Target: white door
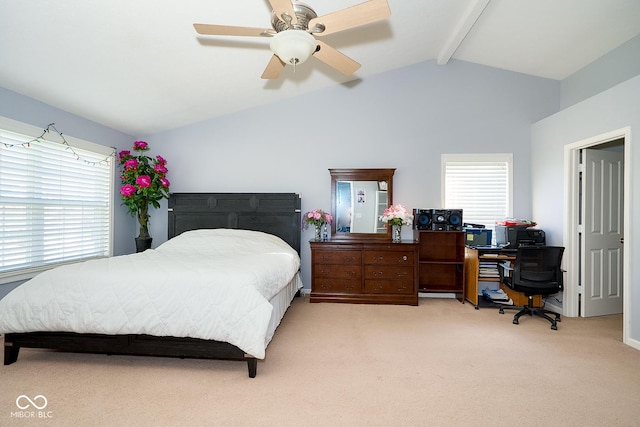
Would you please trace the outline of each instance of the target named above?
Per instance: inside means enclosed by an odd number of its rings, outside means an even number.
[[[582,257],[582,282],[581,312],[584,317],[623,313],[623,216],[624,190],[623,181],[624,171],[623,152],[592,149],[585,149],[583,160],[582,198],[583,234],[581,249]]]

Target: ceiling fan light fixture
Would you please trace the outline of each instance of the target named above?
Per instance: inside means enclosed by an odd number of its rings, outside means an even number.
[[[313,53],[316,49],[316,39],[310,34],[303,30],[290,29],[290,30],[281,31],[274,35],[270,43],[271,50],[285,63],[294,65],[298,65],[306,61]]]

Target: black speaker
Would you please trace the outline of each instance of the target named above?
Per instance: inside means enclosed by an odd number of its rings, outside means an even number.
[[[413,209],[414,219],[413,223],[414,229],[421,230],[427,230],[431,229],[432,219],[432,209]]]
[[[463,226],[462,217],[462,209],[430,209],[430,215],[431,219],[430,226],[423,228],[436,231],[461,231]],[[421,210],[427,212],[427,210]]]
[[[432,220],[434,224],[447,224],[448,222],[449,215],[449,211],[441,209],[432,209]]]
[[[461,231],[463,226],[463,220],[462,222],[463,214],[463,209],[452,209],[448,211],[448,215],[447,220],[448,228],[446,229],[453,231]]]
[[[448,231],[461,231],[463,226],[462,215],[462,209],[413,209],[414,219],[414,229],[421,230]]]

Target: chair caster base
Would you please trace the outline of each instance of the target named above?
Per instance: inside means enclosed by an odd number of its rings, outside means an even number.
[[[532,317],[537,316],[541,317],[547,320],[551,323],[551,330],[558,330],[557,323],[561,321],[560,314],[554,313],[555,318],[550,317],[547,313],[552,313],[548,311],[537,310],[531,307],[526,307],[515,315],[513,319],[513,324],[519,324],[519,318],[523,315],[528,315]]]

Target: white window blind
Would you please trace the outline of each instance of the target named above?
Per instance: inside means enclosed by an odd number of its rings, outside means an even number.
[[[463,209],[463,222],[484,225],[488,228],[494,230],[496,220],[501,220],[511,216],[512,208],[512,154],[476,154],[472,155],[442,155],[443,184],[443,204],[445,208],[458,208]]]
[[[108,154],[109,147],[104,147],[98,152],[64,144],[58,141],[41,140],[33,141],[37,134],[29,136],[0,129],[0,279],[7,281],[27,278],[42,270],[64,263],[111,255],[111,247],[113,159]]]

